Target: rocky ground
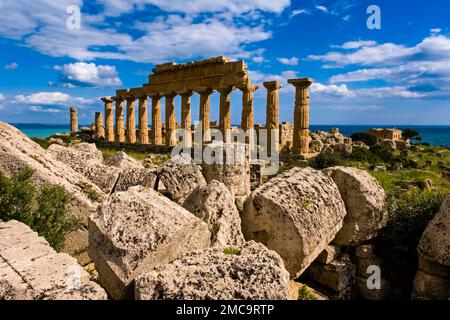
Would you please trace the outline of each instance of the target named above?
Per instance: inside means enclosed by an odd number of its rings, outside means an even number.
[[[344,166],[333,166],[322,170],[297,167],[287,170],[264,183],[255,183],[250,163],[199,166],[185,153],[160,164],[156,161],[139,161],[120,151],[106,157],[92,144],[54,141],[46,150],[11,126],[0,122],[0,170],[9,177],[25,165],[36,171],[33,177],[37,186],[60,184],[70,193],[69,214],[81,218],[82,226],[67,237],[64,253],[57,253],[40,237],[24,224],[13,220],[0,223],[0,299],[107,299],[179,299],[363,299],[376,300],[389,298],[392,287],[383,275],[373,278],[377,268],[383,270],[384,260],[378,256],[375,247],[388,218],[385,188],[365,170]],[[447,299],[450,291],[450,196],[425,230],[418,247],[419,261],[412,296],[418,298]],[[317,152],[351,152],[354,144],[335,131],[316,138]],[[236,152],[238,145],[231,145],[231,152]]]

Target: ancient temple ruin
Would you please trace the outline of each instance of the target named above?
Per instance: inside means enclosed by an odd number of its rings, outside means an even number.
[[[225,56],[182,64],[168,63],[157,65],[153,70],[153,74],[149,75],[148,82],[141,87],[117,90],[115,96],[101,99],[105,103],[104,126],[102,115],[97,113],[95,119],[95,130],[97,138],[108,142],[149,145],[160,145],[173,146],[178,143],[175,132],[177,128],[175,113],[174,99],[177,95],[181,96],[181,121],[180,126],[184,131],[183,142],[186,147],[192,147],[191,96],[196,93],[200,95],[199,113],[204,142],[211,141],[210,96],[214,91],[220,92],[220,115],[218,128],[222,133],[225,142],[230,142],[230,133],[232,132],[230,94],[235,89],[242,91],[242,105],[241,128],[245,131],[252,129],[257,131],[265,127],[254,124],[254,93],[259,87],[251,83],[250,76],[244,61],[229,61]],[[266,125],[268,150],[271,145],[271,137],[275,136],[277,140],[274,145],[278,148],[289,149],[296,154],[309,155],[309,86],[313,83],[311,78],[300,78],[287,81],[296,87],[295,107],[292,127],[289,123],[279,123],[279,91],[281,83],[274,81],[263,82],[267,92]],[[165,104],[165,121],[163,127],[161,116],[161,101],[164,97]],[[151,101],[151,128],[149,132],[149,117],[147,103],[149,97]],[[138,128],[136,131],[136,100],[138,112]],[[124,116],[124,104],[126,104],[126,122]],[[115,103],[115,118],[113,114],[113,103]]]

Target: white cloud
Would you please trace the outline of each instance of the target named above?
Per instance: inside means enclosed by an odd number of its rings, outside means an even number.
[[[434,28],[430,30],[430,32],[436,34],[437,33],[441,33],[442,29],[438,28]]]
[[[253,71],[249,70],[252,82],[260,86],[260,89],[255,93],[260,96],[265,95],[264,90],[260,90],[265,87],[263,87],[263,82],[273,81],[277,81],[281,83],[282,87],[280,90],[281,93],[291,93],[295,92],[295,87],[288,83],[287,82],[288,79],[292,79],[299,78],[299,75],[297,71],[290,70],[284,71],[280,74],[272,74],[266,73],[259,71]]]
[[[351,17],[351,15],[345,15],[342,19],[347,22],[350,21]]]
[[[97,0],[104,5],[105,10],[93,15],[83,12],[81,30],[69,30],[66,26],[67,15],[66,11],[67,5],[83,5],[83,0],[37,0],[32,2],[21,0],[2,2],[2,12],[9,12],[0,21],[0,36],[14,39],[42,53],[56,57],[70,57],[78,60],[109,59],[129,60],[148,63],[159,63],[168,61],[224,55],[235,57],[251,58],[255,53],[248,49],[249,44],[267,39],[273,36],[267,27],[273,17],[282,12],[290,5],[290,0],[245,0],[239,1],[219,0],[215,1],[205,0],[178,0]],[[166,12],[155,17],[150,24],[147,19],[136,19],[135,24],[129,27],[139,29],[139,36],[129,33],[120,27],[123,21],[121,15],[144,8],[145,4],[152,4]],[[116,23],[105,28],[105,18],[115,16]],[[258,12],[266,13],[263,20]],[[168,11],[175,14],[167,15]],[[249,23],[243,24],[244,20]]]
[[[318,94],[319,96],[338,97],[354,97],[355,95],[354,93],[349,90],[345,84],[339,85],[326,85],[319,83],[313,83],[310,89],[312,94]]]
[[[302,14],[309,15],[311,14],[308,10],[304,9],[295,9],[297,10],[293,10],[290,15],[290,18],[292,18],[298,15]]]
[[[295,57],[287,58],[277,58],[277,60],[283,64],[288,65],[294,66],[298,65],[299,58],[298,60],[298,58],[294,56]]]
[[[53,68],[62,72],[63,79],[62,81],[66,87],[72,87],[78,85],[83,85],[101,87],[113,87],[122,85],[122,82],[119,77],[115,66],[103,65],[98,65],[91,63],[78,62],[76,63],[66,64],[62,66],[56,66]]]
[[[19,104],[19,103],[23,104],[36,105],[56,105],[63,106],[74,103],[79,104],[87,104],[92,103],[92,100],[79,97],[73,97],[65,93],[59,92],[40,92],[27,95],[16,95],[13,103]]]
[[[317,5],[315,8],[320,11],[327,13],[328,12],[328,8],[322,5]]]
[[[6,100],[5,96],[3,95],[5,94],[0,93],[0,102]]]
[[[359,40],[357,41],[348,41],[341,45],[333,45],[330,47],[339,48],[340,48],[348,50],[354,49],[358,49],[363,47],[374,46],[378,43],[374,41],[369,41]]]
[[[40,106],[32,106],[28,109],[31,111],[35,112],[50,113],[57,113],[61,112],[61,110],[53,108],[44,108]]]
[[[13,70],[18,68],[19,67],[18,63],[14,62],[9,64],[8,64],[4,66],[4,70]]]
[[[256,63],[261,63],[265,61],[264,57],[260,56],[257,56],[253,58],[252,61]]]

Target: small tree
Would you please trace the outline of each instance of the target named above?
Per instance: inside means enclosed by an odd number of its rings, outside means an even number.
[[[364,142],[367,146],[373,146],[377,144],[377,140],[376,136],[368,132],[356,132],[352,134],[351,137],[353,141],[360,141]]]
[[[64,245],[65,236],[70,232],[77,229],[80,223],[78,220],[68,216],[68,210],[69,196],[65,189],[61,186],[47,186],[39,190],[32,183],[33,170],[28,168],[24,168],[10,178],[0,172],[0,220],[6,221],[15,220],[26,224],[33,230],[46,239],[53,248],[58,251],[62,249]]]
[[[420,135],[420,134],[417,130],[410,128],[405,128],[402,133],[403,139],[408,140],[406,139],[410,139],[421,140]]]

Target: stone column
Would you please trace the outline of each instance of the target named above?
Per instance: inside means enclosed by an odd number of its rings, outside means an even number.
[[[193,92],[194,91],[190,90],[185,92],[180,93],[181,97],[182,104],[181,107],[181,128],[184,129],[184,133],[183,140],[185,147],[192,147],[192,143],[191,120],[191,97]]]
[[[103,116],[101,112],[96,112],[95,115],[95,134],[96,138],[100,139],[105,138],[105,134],[103,124]]]
[[[267,154],[271,155],[272,142],[273,142],[277,152],[278,150],[278,144],[279,136],[278,138],[279,124],[279,94],[278,90],[282,87],[280,82],[276,81],[270,82],[264,82],[264,85],[267,90],[267,98],[266,119],[267,141]],[[275,137],[276,141],[272,141],[272,135],[275,131]]]
[[[156,94],[150,96],[152,100],[152,110],[151,114],[152,120],[152,132],[151,137],[152,135],[152,139],[151,143],[154,145],[162,145],[162,132],[161,111],[161,103],[160,105],[161,96]]]
[[[295,154],[299,154],[304,155],[309,153],[309,87],[313,82],[313,80],[309,78],[301,78],[299,79],[291,79],[287,82],[295,86],[296,90],[294,116],[293,146],[292,150]]]
[[[132,144],[136,143],[136,124],[135,109],[134,102],[135,98],[133,97],[128,97],[127,100],[127,115],[126,113],[127,121],[127,142]]]
[[[231,138],[231,101],[230,94],[235,88],[231,86],[226,87],[222,87],[217,89],[220,94],[220,110],[219,127],[221,131],[223,136],[224,142],[230,142]]]
[[[73,133],[78,132],[78,117],[77,110],[75,107],[71,107],[70,110],[70,131]]]
[[[138,117],[139,123],[138,121],[139,133],[139,143],[142,144],[149,144],[148,131],[148,121],[147,100],[147,96],[143,96],[139,98],[139,104]]]
[[[123,109],[124,101],[121,97],[116,97],[115,100],[116,104],[115,113],[116,133],[116,141],[120,142],[121,143],[125,142],[124,118],[124,111]]]
[[[174,93],[164,94],[165,100],[165,142],[166,146],[175,146],[177,142],[175,133],[176,129],[176,120],[174,102],[174,97],[177,95]]]
[[[211,141],[210,122],[210,95],[212,94],[213,90],[214,89],[208,88],[201,88],[195,92],[201,95],[200,96],[200,116],[199,120],[201,121],[202,125],[203,142],[207,142]]]
[[[105,104],[105,140],[108,142],[114,142],[114,131],[113,112],[113,108],[112,104],[113,100],[110,98],[103,98],[101,99]]]
[[[253,108],[254,104],[254,91],[255,91],[260,87],[256,86],[248,86],[240,89],[243,93],[243,97],[242,102],[243,103],[241,123],[241,128],[245,131],[249,130],[250,129],[254,129],[254,112]]]

